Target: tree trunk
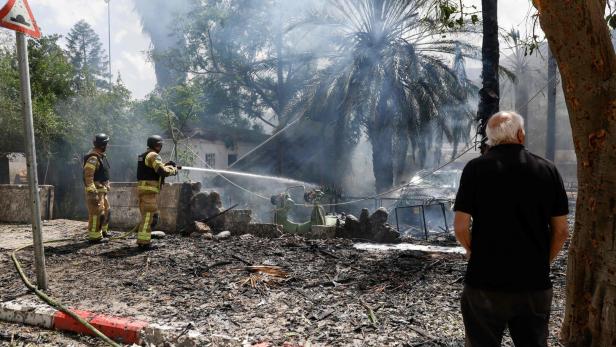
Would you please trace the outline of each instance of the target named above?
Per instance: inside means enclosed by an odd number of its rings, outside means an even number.
[[[407,171],[407,163],[408,165],[407,157],[409,150],[409,138],[406,125],[402,124],[397,124],[395,132],[395,139],[393,149],[393,155],[396,164],[395,167],[394,182],[397,184],[401,184],[402,181],[406,181],[408,179],[405,175]]]
[[[336,119],[333,139],[324,141],[327,145],[323,146],[324,155],[321,161],[322,169],[326,178],[325,185],[334,191],[334,201],[338,196],[338,192],[342,192],[345,181],[349,178],[341,173],[350,171],[352,166],[352,158],[351,154],[354,146],[349,140],[350,135],[347,123],[345,117],[339,117]],[[333,206],[332,212],[338,212],[338,206]],[[329,123],[325,122],[324,128],[330,127]],[[323,129],[322,133],[325,134],[328,129]]]
[[[550,48],[558,64],[571,123],[575,148],[578,160],[578,194],[575,227],[569,250],[567,277],[567,294],[565,316],[560,337],[566,346],[616,346],[616,89],[616,57],[604,15],[605,1],[587,0],[534,0],[539,12],[540,24],[547,36]]]
[[[372,132],[370,139],[372,145],[373,167],[373,171],[375,179],[375,184],[376,192],[379,193],[383,192],[391,188],[393,184],[393,158],[392,129],[389,127],[385,127]]]
[[[556,127],[556,104],[557,81],[556,77],[557,71],[556,61],[550,50],[548,48],[548,85],[547,98],[548,96],[547,119],[546,144],[546,158],[552,161],[555,161],[555,149]]]
[[[479,93],[480,99],[477,114],[477,119],[480,123],[479,130],[480,135],[485,139],[485,126],[489,117],[499,111],[499,79],[498,75],[499,57],[498,25],[497,16],[497,0],[482,0],[483,35],[482,48],[482,87]]]
[[[442,130],[440,129],[435,129],[434,131],[436,132],[435,137],[436,144],[433,146],[434,150],[434,162],[432,166],[434,167],[438,167],[440,165],[442,157],[442,150],[444,139],[444,134]]]
[[[376,193],[384,192],[393,186],[393,134],[393,127],[391,123],[390,115],[387,109],[387,98],[381,97],[376,107],[376,113],[374,121],[369,132],[369,137],[372,145],[373,167],[373,171],[375,179],[375,185]]]

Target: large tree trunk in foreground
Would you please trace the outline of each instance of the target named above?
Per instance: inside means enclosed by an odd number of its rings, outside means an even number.
[[[556,127],[556,111],[557,75],[557,68],[555,59],[550,50],[548,48],[548,84],[547,97],[548,101],[547,110],[547,119],[546,142],[546,158],[552,161],[556,160],[555,159]]]
[[[616,346],[616,57],[604,17],[605,1],[591,0],[534,0],[539,12],[540,23],[547,36],[550,48],[558,64],[571,123],[578,162],[578,177],[579,187],[574,235],[571,242],[568,261],[566,310],[560,338],[566,346]]]
[[[499,78],[498,74],[499,60],[498,22],[497,19],[497,0],[482,0],[483,35],[482,48],[482,87],[479,93],[480,99],[477,114],[477,119],[480,123],[479,132],[483,139],[485,136],[485,126],[489,117],[499,111]]]

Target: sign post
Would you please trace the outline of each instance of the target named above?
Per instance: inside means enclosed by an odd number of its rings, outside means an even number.
[[[32,109],[27,42],[25,33],[39,39],[40,33],[28,4],[26,0],[10,0],[0,11],[0,26],[16,31],[16,40],[18,64],[20,73],[21,99],[22,112],[24,123],[27,162],[30,193],[30,201],[32,225],[35,267],[37,280],[37,287],[43,290],[47,289],[48,284],[45,266],[45,260],[42,236],[39,189],[38,183],[36,153]]]

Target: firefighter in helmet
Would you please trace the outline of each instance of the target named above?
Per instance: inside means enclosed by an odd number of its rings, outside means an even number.
[[[102,132],[94,136],[93,143],[93,149],[83,157],[83,176],[88,214],[88,230],[87,237],[90,242],[100,242],[107,236],[110,216],[110,211],[107,193],[109,192],[110,166],[105,153],[110,137]]]
[[[151,240],[151,232],[158,222],[159,218],[157,199],[165,177],[176,175],[181,167],[176,167],[174,162],[163,163],[159,154],[162,148],[163,142],[162,136],[154,135],[147,138],[147,151],[138,156],[138,164],[137,171],[139,206],[141,218],[137,233],[137,243],[140,248],[149,248]]]

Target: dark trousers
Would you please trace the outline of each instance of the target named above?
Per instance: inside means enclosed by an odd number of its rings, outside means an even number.
[[[552,299],[552,289],[538,291],[506,292],[476,289],[466,285],[462,293],[461,306],[466,335],[466,347],[483,347],[500,346],[505,327],[509,327],[509,332],[516,347],[547,347],[548,325]]]

